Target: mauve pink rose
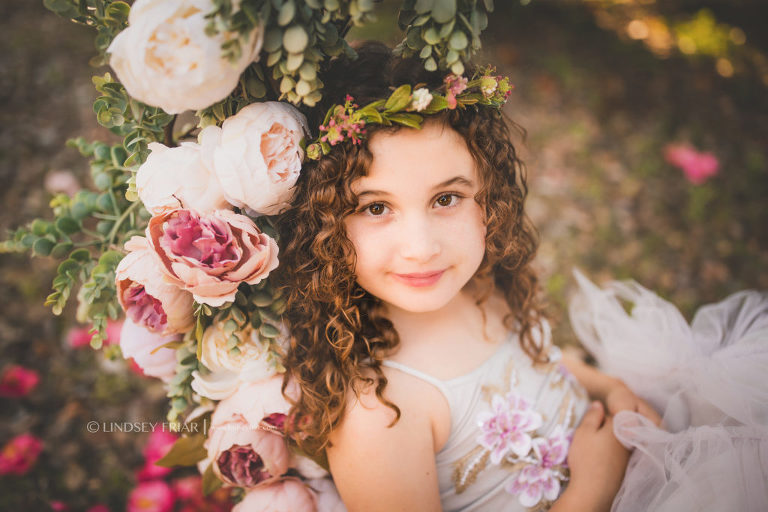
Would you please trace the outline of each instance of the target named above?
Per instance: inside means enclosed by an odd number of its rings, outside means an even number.
[[[29,394],[39,383],[39,374],[34,370],[23,367],[19,365],[11,365],[5,369],[0,380],[0,396],[16,398],[23,397]]]
[[[199,214],[190,210],[178,209],[167,211],[152,218],[147,228],[149,242],[162,264],[161,268],[170,282],[192,293],[196,301],[215,307],[234,301],[239,283],[257,284],[278,266],[278,246],[272,238],[258,230],[257,226],[247,217],[228,210],[220,210],[207,214]]]
[[[133,358],[134,362],[139,366],[144,374],[168,381],[175,375],[176,363],[176,350],[169,348],[157,348],[169,342],[180,339],[180,335],[173,335],[165,336],[150,332],[144,327],[135,324],[129,319],[125,319],[120,338],[120,345],[123,355],[126,359]]]
[[[175,500],[173,492],[170,486],[164,480],[155,480],[140,483],[130,492],[126,506],[126,512],[171,512],[174,506]]]
[[[212,415],[210,433],[207,442],[208,457],[212,462],[214,472],[224,481],[233,485],[244,487],[252,487],[266,481],[270,481],[283,475],[288,469],[291,455],[283,436],[285,416],[291,407],[283,397],[280,391],[282,376],[275,376],[266,380],[242,384],[232,396],[220,402]]]
[[[43,448],[43,444],[41,440],[28,432],[15,437],[5,444],[0,454],[0,475],[12,474],[19,475],[23,475],[29,471],[35,464]]]
[[[176,434],[162,430],[153,430],[150,434],[147,443],[144,448],[143,453],[145,460],[145,464],[137,473],[137,479],[140,481],[150,480],[163,477],[171,472],[172,468],[156,465],[156,462],[166,455],[178,438]]]
[[[259,213],[270,215],[276,214],[286,207],[293,193],[293,187],[300,173],[304,152],[299,144],[307,130],[307,120],[294,106],[284,102],[259,102],[246,106],[235,115],[225,120],[221,128],[219,145],[214,151],[214,169],[225,196],[230,203],[238,207],[244,207]]]
[[[190,293],[167,281],[161,269],[162,265],[145,238],[134,235],[124,246],[129,252],[120,262],[116,270],[116,290],[119,302],[129,319],[153,332],[166,335],[190,331],[194,325],[193,306],[193,298]]]
[[[246,493],[242,501],[233,508],[231,512],[317,512],[316,501],[313,493],[301,480],[293,478],[286,478],[266,486],[260,486],[250,490]]]

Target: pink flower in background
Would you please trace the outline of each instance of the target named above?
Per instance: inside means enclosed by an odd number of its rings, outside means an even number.
[[[235,512],[267,511],[272,512],[313,512],[317,510],[315,497],[312,491],[298,479],[287,478],[269,485],[257,487],[247,492],[243,500],[232,509]]]
[[[70,347],[74,349],[77,349],[89,346],[91,340],[94,335],[88,331],[90,331],[90,327],[80,327],[70,329],[67,335],[67,342]],[[123,324],[121,321],[108,321],[107,328],[107,339],[104,341],[104,345],[118,344],[120,340],[120,334]]]
[[[10,474],[23,475],[29,471],[35,464],[43,448],[43,444],[41,440],[32,434],[24,433],[13,438],[5,445],[0,453],[0,475]]]
[[[154,480],[140,483],[130,492],[126,508],[126,512],[172,512],[175,501],[175,498],[171,487],[165,482],[161,480]]]
[[[218,210],[209,214],[201,215],[193,211],[180,209],[168,211],[151,219],[147,228],[147,236],[168,281],[192,293],[196,301],[215,307],[234,301],[239,283],[257,284],[278,266],[278,246],[272,238],[260,231],[251,219],[228,210]]]
[[[87,509],[86,512],[110,512],[110,510],[107,505],[101,504],[96,504]]]
[[[56,512],[65,512],[71,509],[69,507],[65,502],[59,500],[55,500],[48,503],[51,509],[52,510]]]
[[[715,155],[710,152],[699,152],[691,146],[686,144],[669,144],[665,147],[664,154],[665,160],[672,165],[682,169],[687,179],[692,183],[697,185],[703,183],[718,172],[719,166],[719,162]]]
[[[171,472],[172,468],[156,465],[156,462],[166,455],[179,436],[163,430],[154,430],[150,433],[148,441],[143,451],[145,459],[145,464],[137,474],[137,480],[142,481],[163,477]]]
[[[39,374],[34,370],[23,367],[19,365],[12,365],[7,367],[0,378],[0,396],[17,398],[26,396],[39,384]]]
[[[542,425],[542,416],[534,410],[529,402],[524,398],[513,393],[508,393],[505,398],[498,394],[493,396],[492,405],[493,412],[483,412],[478,417],[482,433],[476,441],[491,452],[491,461],[498,465],[509,452],[521,457],[528,454],[532,445],[532,439],[531,434]]]

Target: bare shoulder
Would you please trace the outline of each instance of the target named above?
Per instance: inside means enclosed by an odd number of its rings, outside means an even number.
[[[396,412],[377,398],[374,386],[369,386],[358,395],[350,394],[342,423],[332,432],[330,439],[332,445],[327,451],[331,472],[342,499],[350,512],[361,510],[374,512],[380,510],[440,510],[440,504],[430,415],[419,408],[419,400],[408,392],[408,380],[392,373],[384,392],[385,397],[400,408],[400,418],[396,421]]]

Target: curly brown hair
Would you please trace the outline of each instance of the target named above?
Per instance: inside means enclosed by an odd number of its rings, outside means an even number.
[[[350,187],[355,180],[366,175],[373,157],[365,142],[359,145],[341,143],[320,160],[306,164],[296,185],[292,207],[277,218],[281,249],[278,279],[287,296],[286,320],[292,335],[284,363],[287,370],[285,384],[291,379],[301,388],[300,396],[292,402],[290,434],[307,454],[318,455],[328,446],[330,433],[342,421],[349,392],[359,393],[366,386],[375,384],[376,396],[400,417],[400,409],[383,395],[387,382],[380,364],[399,344],[399,336],[392,323],[382,314],[381,301],[358,285],[355,276],[355,251],[345,232],[344,218],[356,210],[359,202]],[[492,108],[458,109],[431,116],[428,122],[440,122],[459,133],[464,139],[481,175],[481,186],[475,198],[484,210],[487,227],[485,256],[474,277],[483,290],[477,304],[485,302],[497,287],[502,292],[512,312],[503,319],[507,328],[519,330],[521,346],[534,361],[543,360],[542,349],[531,332],[544,315],[538,292],[538,279],[530,264],[537,247],[537,233],[522,210],[527,192],[525,170],[510,139],[510,132],[503,116]],[[396,85],[423,83],[432,90],[442,84],[442,75],[426,72],[419,61],[394,57],[388,47],[370,42],[359,48],[357,60],[341,58],[333,62],[325,78],[325,103],[316,110],[323,114],[329,105],[343,102],[348,93],[361,105],[387,96]],[[367,138],[379,131],[400,129],[396,127],[368,126]],[[310,126],[316,126],[323,120],[310,116]]]

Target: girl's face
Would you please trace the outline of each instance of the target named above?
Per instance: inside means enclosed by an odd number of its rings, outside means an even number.
[[[482,208],[473,198],[481,186],[475,163],[462,137],[449,127],[427,122],[420,130],[403,128],[393,133],[378,132],[368,142],[374,159],[367,175],[350,185],[360,202],[356,212],[345,218],[347,235],[354,246],[357,256],[355,274],[360,286],[392,307],[411,312],[425,312],[438,310],[454,298],[473,276],[480,265],[484,256],[486,228]]]

